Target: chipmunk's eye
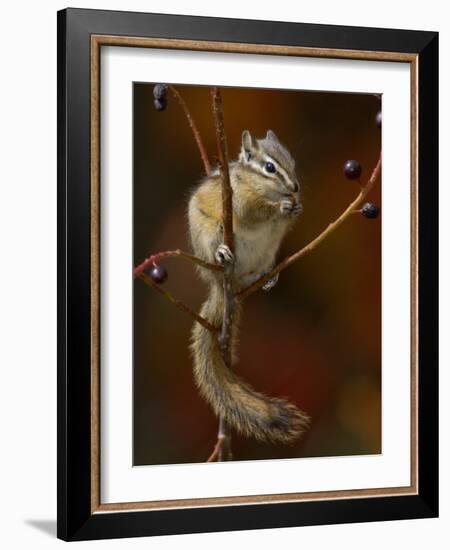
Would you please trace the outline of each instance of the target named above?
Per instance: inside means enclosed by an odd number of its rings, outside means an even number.
[[[276,168],[274,164],[271,162],[266,162],[265,166],[265,170],[269,173],[274,173],[276,172]]]

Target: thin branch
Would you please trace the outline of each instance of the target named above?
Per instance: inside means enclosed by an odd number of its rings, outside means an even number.
[[[217,441],[211,454],[206,461],[207,462],[213,462],[217,460],[218,459],[221,442],[221,441],[218,436],[218,438]]]
[[[181,301],[175,298],[170,292],[165,289],[160,285],[156,283],[148,276],[145,273],[141,272],[138,276],[143,282],[152,288],[156,290],[162,295],[177,308],[191,316],[194,320],[201,324],[202,326],[213,333],[217,333],[218,329],[211,324],[204,318],[196,313],[188,306]]]
[[[231,460],[232,456],[230,442],[231,444],[231,438],[225,426],[226,425],[223,419],[224,418],[220,418],[218,435],[216,444],[211,454],[208,458],[206,462],[223,461],[227,460]]]
[[[133,273],[135,277],[140,275],[146,268],[164,258],[173,257],[177,257],[191,262],[207,269],[215,271],[222,271],[223,267],[219,265],[206,262],[199,258],[195,256],[177,249],[178,250],[160,252],[150,256],[146,259],[140,264],[134,268]]]
[[[225,129],[221,94],[219,88],[215,87],[212,90],[213,108],[217,145],[217,149],[222,188],[222,212],[223,234],[223,243],[234,253],[232,189],[230,181],[228,154]],[[226,264],[224,271],[224,315],[220,339],[220,343],[224,351],[228,354],[226,362],[228,366],[231,366],[230,356],[231,319],[233,306],[233,299],[231,281],[234,267],[230,264]]]
[[[176,88],[172,85],[168,85],[168,87],[184,111],[189,124],[191,128],[200,153],[201,159],[202,159],[206,175],[210,176],[212,171],[211,167],[205,147],[201,138],[201,136],[193,118],[186,103]]]
[[[230,181],[228,153],[225,129],[221,94],[218,87],[213,87],[212,92],[213,111],[217,144],[217,149],[222,188],[222,212],[223,234],[223,242],[234,254],[233,214],[232,195],[232,189]],[[232,319],[234,307],[234,299],[232,285],[233,267],[232,263],[227,263],[223,275],[224,310],[221,331],[218,339],[223,360],[227,368],[231,368],[232,364],[231,352],[232,346],[231,338],[232,332]],[[222,416],[219,420],[218,441],[218,461],[231,460],[231,438],[230,429]]]
[[[217,151],[222,184],[222,208],[224,244],[228,246],[233,253],[234,246],[233,221],[232,196],[232,189],[230,181],[227,143],[226,138],[221,94],[219,88],[215,87],[211,90],[213,101],[213,110],[216,134],[217,147]]]
[[[242,300],[246,298],[254,292],[261,288],[268,281],[283,270],[291,265],[306,254],[314,249],[332,233],[350,216],[355,212],[372,188],[381,171],[381,152],[379,159],[366,185],[361,187],[360,193],[356,198],[338,218],[333,222],[319,235],[307,245],[297,252],[286,258],[268,273],[244,289],[236,294]]]
[[[223,417],[219,418],[218,439],[218,444],[219,442],[218,451],[218,461],[228,461],[232,460],[231,441],[231,433],[228,426]]]

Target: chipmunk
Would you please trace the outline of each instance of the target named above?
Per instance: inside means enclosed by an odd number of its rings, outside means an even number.
[[[242,133],[242,145],[238,160],[229,164],[230,181],[233,192],[233,225],[235,248],[234,254],[223,242],[221,178],[218,169],[203,180],[190,197],[188,209],[188,216],[190,235],[195,254],[207,262],[224,265],[233,263],[232,287],[235,294],[271,270],[280,244],[302,210],[294,160],[272,130],[268,130],[265,138],[255,140],[247,130]],[[223,362],[217,337],[197,322],[192,329],[191,349],[194,361],[194,377],[200,391],[218,416],[222,416],[228,424],[242,434],[264,441],[288,443],[294,441],[310,422],[307,415],[285,399],[270,397],[256,391],[242,380]],[[200,275],[209,285],[208,297],[201,310],[201,314],[215,327],[221,327],[223,312],[223,277],[221,273],[199,268]],[[235,346],[239,319],[240,301],[236,300],[235,311],[232,322],[233,364],[236,360]],[[268,290],[276,284],[278,275],[264,285],[263,289]]]

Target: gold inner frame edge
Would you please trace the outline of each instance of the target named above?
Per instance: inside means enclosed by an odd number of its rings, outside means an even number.
[[[99,513],[141,510],[184,508],[308,501],[410,495],[418,494],[418,295],[418,69],[418,55],[410,53],[335,49],[277,45],[136,37],[93,34],[91,38],[90,75],[90,105],[91,125],[90,129],[91,229],[91,423],[91,513]],[[347,490],[186,499],[111,503],[101,503],[100,476],[100,191],[100,54],[101,46],[160,48],[215,52],[245,53],[273,55],[401,62],[410,64],[411,115],[410,119],[411,137],[411,262],[410,270],[411,280],[411,386],[410,390],[411,414],[410,462],[411,484],[405,487],[374,488]]]

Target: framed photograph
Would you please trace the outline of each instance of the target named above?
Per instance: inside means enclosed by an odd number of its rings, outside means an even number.
[[[438,515],[437,205],[438,195],[438,34],[433,32],[350,27],[73,9],[58,12],[58,535],[64,541],[431,517]]]

